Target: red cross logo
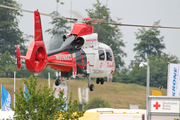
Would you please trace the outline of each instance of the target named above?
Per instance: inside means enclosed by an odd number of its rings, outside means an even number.
[[[157,111],[159,106],[160,108],[160,103],[159,105],[157,101],[155,105],[154,103],[153,107],[157,108],[156,109]]]

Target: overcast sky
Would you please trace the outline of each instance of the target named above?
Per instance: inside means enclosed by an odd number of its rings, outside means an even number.
[[[180,27],[180,0],[99,0],[102,4],[107,6],[110,10],[112,19],[122,18],[121,23],[136,24],[149,25],[153,25],[154,21],[161,20],[160,25],[163,26],[171,26]],[[65,4],[58,7],[60,8],[58,10],[61,14],[61,15],[66,17],[70,17],[71,3],[72,3],[72,11],[78,11],[83,17],[87,17],[87,13],[84,9],[92,9],[92,4],[96,3],[96,0],[59,0]],[[169,53],[176,56],[180,58],[180,30],[166,29],[160,29],[161,33],[161,36],[164,36],[164,41],[166,48],[165,53]],[[33,11],[37,9],[42,13],[46,13],[48,14],[55,10],[56,10],[56,0],[15,0],[22,5],[22,9],[31,10]],[[129,65],[130,61],[134,59],[135,52],[133,52],[134,44],[137,40],[135,39],[135,35],[134,33],[138,31],[138,28],[130,27],[120,27],[121,31],[124,34],[122,39],[126,42],[126,48],[122,48],[127,54],[127,58],[124,58],[126,65]],[[24,33],[34,35],[34,15],[30,13],[23,12],[23,17],[21,17],[19,26]],[[48,29],[52,27],[49,23],[51,21],[50,17],[41,16],[43,32]],[[43,34],[45,42],[49,41],[51,36],[46,33]]]

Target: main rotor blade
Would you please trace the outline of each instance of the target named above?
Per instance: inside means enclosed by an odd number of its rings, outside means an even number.
[[[34,13],[34,11],[31,11],[17,8],[7,6],[3,5],[0,5],[0,7],[10,9],[21,11],[30,13]],[[71,18],[60,16],[50,15],[52,14],[39,13],[42,15],[50,17],[59,18],[69,19],[72,20],[77,21],[77,19],[75,18]]]
[[[150,28],[148,27],[157,28],[162,28],[175,29],[180,29],[180,27],[174,27],[160,26],[156,26],[142,25],[138,25],[128,24],[114,23],[99,23],[102,24],[109,24],[113,25],[124,26],[137,27],[146,27]]]
[[[74,16],[79,19],[83,19],[83,16],[77,11],[68,11],[74,15],[72,16]]]
[[[108,24],[122,26],[138,27],[145,27],[160,28],[175,29],[180,29],[180,27],[174,27],[160,26],[156,26],[142,25],[127,24],[115,23],[106,23],[102,21],[96,21],[97,23],[104,24]],[[3,5],[0,5],[0,7],[7,8],[7,9],[11,9],[21,11],[30,13],[34,13],[34,11],[32,11],[16,8]],[[43,13],[41,13],[41,15],[48,16],[48,17],[61,18],[68,19],[76,21],[78,20],[75,18],[70,18],[61,16],[57,16]]]

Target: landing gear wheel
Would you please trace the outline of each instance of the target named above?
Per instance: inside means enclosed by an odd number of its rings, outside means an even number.
[[[102,77],[101,79],[101,85],[105,84],[104,83],[104,79]]]
[[[90,91],[93,91],[94,89],[94,84],[91,84],[89,87]]]
[[[55,84],[57,86],[59,86],[60,82],[61,83],[60,79],[56,79]]]
[[[99,84],[100,80],[100,78],[97,78],[96,81],[97,84]]]

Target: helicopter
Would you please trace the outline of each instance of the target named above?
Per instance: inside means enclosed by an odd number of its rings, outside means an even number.
[[[44,70],[46,66],[50,67],[55,70],[61,71],[61,77],[71,77],[75,78],[76,76],[83,77],[88,77],[88,86],[91,92],[94,90],[94,84],[90,84],[91,78],[96,78],[96,84],[104,85],[104,81],[103,77],[106,77],[113,74],[115,70],[115,59],[111,47],[105,44],[98,41],[98,34],[93,32],[93,26],[90,24],[95,23],[108,24],[124,26],[143,27],[169,28],[172,29],[180,29],[179,27],[172,27],[154,26],[134,25],[114,23],[106,23],[101,21],[104,21],[99,19],[93,20],[90,18],[83,18],[82,23],[74,24],[71,33],[67,35],[63,35],[63,42],[62,46],[58,49],[51,51],[47,53],[43,39],[41,23],[40,14],[37,9],[34,13],[34,22],[35,26],[34,33],[34,41],[30,43],[26,56],[22,56],[20,53],[20,46],[18,45],[16,46],[17,52],[17,68],[20,69],[21,67],[21,58],[24,58],[27,69],[32,72],[39,73]],[[55,84],[57,87],[60,83],[60,80],[56,79]],[[73,18],[74,21],[78,20]],[[66,19],[71,19],[70,17]]]
[[[92,91],[94,90],[94,84],[90,84],[91,78],[96,78],[96,83],[99,84],[99,83],[103,85],[104,81],[103,77],[106,77],[113,74],[115,69],[115,61],[113,53],[111,48],[107,45],[98,41],[98,35],[97,33],[93,33],[93,27],[90,23],[95,22],[90,18],[83,18],[83,22],[82,23],[74,24],[73,28],[70,34],[66,35],[63,35],[63,41],[64,41],[62,45],[59,49],[54,50],[47,53],[43,39],[42,32],[41,22],[40,18],[40,14],[38,10],[34,11],[34,22],[35,26],[34,33],[34,41],[30,43],[26,56],[22,56],[20,53],[20,46],[18,45],[16,46],[17,52],[17,68],[20,69],[21,67],[21,58],[24,58],[27,69],[32,72],[39,73],[44,70],[46,66],[50,67],[55,70],[57,70],[61,72],[61,77],[69,77],[73,76],[75,78],[76,76],[83,77],[88,77],[88,86],[91,92]],[[56,78],[55,85],[59,86],[58,85],[60,84],[60,80]]]
[[[108,24],[121,26],[138,27],[164,28],[173,29],[180,29],[180,27],[153,26],[145,25],[121,24],[123,23],[107,23],[102,20],[97,19],[93,20],[90,18],[83,18],[83,22],[78,24],[74,24],[73,28],[70,34],[63,36],[64,43],[62,45],[59,49],[54,50],[47,53],[46,50],[43,39],[42,32],[40,16],[38,10],[34,11],[34,12],[17,8],[12,7],[3,5],[0,5],[0,7],[32,13],[34,13],[35,26],[34,35],[34,40],[29,46],[26,56],[20,55],[20,46],[18,45],[16,46],[17,54],[17,68],[20,69],[21,67],[21,58],[25,59],[25,63],[28,70],[32,72],[39,73],[47,66],[48,66],[56,70],[61,71],[61,77],[69,77],[73,76],[74,78],[77,76],[88,77],[88,86],[91,92],[94,90],[94,85],[90,84],[91,78],[96,78],[96,82],[97,84],[101,83],[103,86],[104,82],[103,78],[113,74],[115,69],[115,62],[113,53],[111,48],[107,45],[98,41],[98,34],[93,32],[93,28],[92,23]],[[77,21],[77,19],[50,15],[49,14],[41,13],[43,15],[58,18],[63,18],[72,20]],[[55,84],[58,85],[60,84],[60,80],[56,78]]]

